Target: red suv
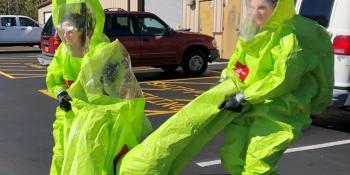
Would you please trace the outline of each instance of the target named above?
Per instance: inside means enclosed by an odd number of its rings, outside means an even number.
[[[176,31],[170,28],[167,24],[154,14],[146,12],[132,12],[119,9],[115,10],[111,9],[106,9],[105,12],[106,18],[104,32],[111,40],[119,39],[127,49],[130,54],[133,67],[134,66],[149,66],[158,67],[166,71],[171,71],[176,69],[180,66],[187,75],[191,75],[198,76],[205,72],[207,68],[208,62],[212,62],[219,57],[218,51],[216,47],[216,43],[213,37],[200,34],[182,31]],[[41,64],[48,64],[52,57],[60,42],[59,37],[55,33],[52,25],[52,21],[48,21],[43,31],[41,43],[42,53],[38,58]]]

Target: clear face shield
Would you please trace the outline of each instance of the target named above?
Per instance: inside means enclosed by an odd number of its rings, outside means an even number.
[[[254,38],[254,37],[264,25],[270,18],[273,13],[275,7],[277,3],[277,0],[243,0],[241,3],[241,14],[240,18],[239,31],[240,37],[246,41],[248,41]]]
[[[71,4],[64,4],[58,7],[59,11],[58,20],[58,24],[55,28],[62,41],[67,47],[71,55],[75,57],[83,57],[87,53],[89,46],[91,35],[92,35],[95,23],[95,19],[91,10],[85,3],[75,3]]]
[[[133,74],[129,55],[127,51],[122,44],[117,42],[113,42],[92,58],[90,62],[83,67],[81,71],[82,80],[81,78],[82,83],[86,85],[86,91],[88,94],[92,94],[96,96],[107,96],[116,97],[122,99],[130,99],[142,97],[142,92],[141,88],[138,83],[136,78]]]

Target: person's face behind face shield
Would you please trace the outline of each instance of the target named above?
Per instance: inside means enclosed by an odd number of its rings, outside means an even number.
[[[268,20],[271,16],[274,10],[273,4],[270,3],[265,0],[250,0],[250,4],[249,7],[253,17],[254,21],[258,27],[262,27]]]
[[[79,48],[83,46],[82,39],[83,35],[82,37],[83,32],[81,28],[77,28],[73,22],[69,20],[65,20],[67,21],[62,22],[61,30],[63,37],[63,42],[65,42],[65,44],[71,48]]]
[[[73,4],[67,4],[59,8],[61,13],[59,18],[59,22],[56,28],[59,35],[63,42],[67,47],[71,55],[75,57],[83,57],[87,53],[89,46],[90,39],[88,35],[93,29],[93,25],[94,21],[91,15],[91,10],[88,9],[85,4],[77,3]]]
[[[241,37],[246,40],[251,40],[266,23],[269,20],[273,13],[275,5],[275,1],[273,0],[246,0],[242,2],[241,16],[240,33]]]

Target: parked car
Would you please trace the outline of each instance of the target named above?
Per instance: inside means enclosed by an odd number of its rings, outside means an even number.
[[[37,22],[29,17],[25,16],[15,15],[0,15],[0,44],[31,44],[29,45],[35,44],[39,44],[40,42],[40,38],[42,30],[42,29]]]
[[[125,11],[121,9],[106,9],[105,12],[106,17],[104,29],[104,33],[112,40],[119,39],[127,49],[131,57],[132,66],[149,66],[158,67],[166,71],[171,71],[176,69],[180,66],[187,75],[199,76],[206,71],[208,63],[213,61],[220,56],[216,47],[216,43],[213,37],[185,31],[176,31],[170,28],[167,24],[154,14],[146,12],[135,12]],[[38,56],[38,59],[41,64],[49,64],[60,42],[59,38],[54,30],[51,19],[50,19],[44,28],[41,39],[42,55]]]
[[[350,0],[297,0],[296,6],[296,10],[298,14],[316,21],[321,25],[326,28],[329,33],[333,43],[334,54],[335,62],[334,67],[335,83],[333,93],[333,101],[331,105],[335,107],[339,107],[350,106],[350,13],[349,9],[350,5]]]

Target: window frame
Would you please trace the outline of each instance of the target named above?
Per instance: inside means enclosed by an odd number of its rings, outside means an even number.
[[[116,34],[116,35],[109,36],[105,33],[109,38],[110,37],[122,37],[133,36],[137,36],[137,31],[135,21],[134,21],[132,16],[131,15],[127,15],[121,14],[123,15],[117,14],[110,14],[106,15],[106,20],[105,25],[107,25],[107,20],[113,18],[120,18],[124,17],[128,18],[128,22],[130,22],[129,26],[128,26],[130,30],[132,26],[133,32],[133,34],[131,30],[130,31],[131,34],[127,35],[121,35],[117,33]],[[105,30],[103,31],[105,32]]]
[[[37,22],[32,19],[27,17],[20,17],[22,16],[18,17],[19,25],[21,27],[38,27],[40,26],[36,23]],[[24,26],[26,25],[22,25],[21,20],[21,19],[25,19],[28,20],[33,23],[33,26],[28,25]]]
[[[154,15],[137,15],[135,16],[135,20],[138,30],[138,34],[141,36],[166,36],[167,32],[166,31],[168,30],[169,26],[162,20],[158,17]],[[165,32],[163,34],[157,35],[148,35],[142,34],[141,29],[139,23],[139,19],[141,18],[151,18],[157,21],[165,27]]]
[[[0,27],[17,27],[18,25],[17,26],[17,21],[16,17],[8,17],[4,16],[6,17],[1,17],[0,22]],[[13,25],[9,26],[3,25],[3,19],[5,18],[14,18],[15,25],[11,26]]]

